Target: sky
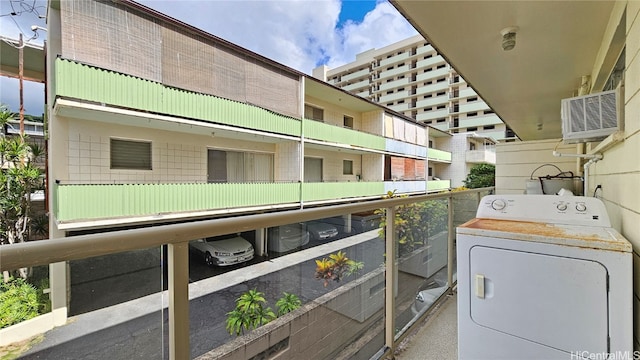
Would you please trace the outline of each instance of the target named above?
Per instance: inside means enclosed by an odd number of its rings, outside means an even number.
[[[142,4],[176,19],[302,72],[310,74],[315,67],[324,64],[330,67],[336,67],[355,60],[355,54],[371,49],[383,47],[417,34],[416,30],[407,22],[387,0],[164,0],[137,0]],[[21,28],[25,38],[32,37],[31,25],[47,25],[31,10],[34,0],[0,0],[0,35],[16,39]],[[13,112],[18,110],[18,93],[17,80],[1,77],[0,82],[0,102],[8,105]],[[24,86],[29,95],[25,102],[25,113],[38,115],[42,112],[43,94],[42,85],[30,83]],[[35,0],[36,8],[41,15],[46,12],[46,0]],[[41,43],[46,33],[39,30],[39,37],[33,41]]]

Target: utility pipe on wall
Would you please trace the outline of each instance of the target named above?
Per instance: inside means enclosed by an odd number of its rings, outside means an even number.
[[[589,174],[588,169],[592,164],[602,159],[603,159],[603,155],[599,154],[566,154],[560,153],[556,151],[553,151],[553,156],[560,157],[578,157],[576,158],[590,159],[583,166],[583,176],[584,178],[583,195],[587,197],[588,189],[588,178]]]

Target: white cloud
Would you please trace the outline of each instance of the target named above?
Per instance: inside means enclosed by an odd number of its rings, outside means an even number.
[[[137,0],[143,4],[188,24],[305,73],[309,74],[318,64],[325,63],[332,68],[355,60],[355,54],[371,49],[382,47],[416,34],[411,25],[385,0],[379,0],[374,9],[367,14],[361,22],[348,21],[339,28],[338,21],[341,8],[341,0],[183,0]],[[3,17],[0,23],[0,32],[6,36],[17,37],[15,19],[26,34],[31,37],[30,24],[46,25],[31,12],[13,18]],[[1,88],[0,101],[17,108],[17,103],[12,94],[18,92],[11,80],[3,79],[0,83]],[[29,113],[40,114],[41,105],[32,104],[28,106]],[[3,14],[11,11],[8,2],[2,1],[1,9]],[[43,99],[41,89],[27,99]],[[45,0],[37,0],[37,4],[43,4]],[[31,4],[24,0],[20,5]],[[41,6],[38,12],[46,13]]]
[[[308,73],[319,63],[326,63],[330,66],[337,66],[354,60],[357,53],[371,49],[382,47],[416,34],[412,26],[387,1],[379,1],[374,9],[367,14],[362,22],[348,22],[342,27],[338,27],[338,19],[341,7],[341,0],[264,0],[242,1],[174,1],[140,0],[146,5],[177,19],[300,71]]]

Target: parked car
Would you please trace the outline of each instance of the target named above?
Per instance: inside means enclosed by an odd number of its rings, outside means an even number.
[[[189,243],[189,247],[192,252],[196,253],[202,257],[207,265],[212,266],[226,266],[245,262],[254,258],[254,248],[247,240],[235,234],[228,235],[195,240]]]
[[[414,316],[420,313],[425,309],[429,307],[446,291],[447,287],[446,281],[442,281],[437,279],[428,284],[426,289],[418,292],[411,308],[412,313]]]
[[[306,224],[300,223],[291,224],[277,227],[272,227],[268,229],[267,234],[268,250],[275,252],[287,252],[301,247],[309,243],[309,233]]]
[[[326,242],[330,241],[334,239],[338,236],[339,232],[336,226],[325,222],[321,222],[324,220],[317,221],[311,221],[306,223],[308,232],[309,232],[311,239],[317,242]]]
[[[322,221],[329,223],[337,227],[338,230],[343,233],[347,233],[356,234],[373,230],[379,228],[382,218],[381,214],[376,214],[373,210],[368,212],[357,213],[351,214],[351,223],[349,228],[345,217],[341,216],[324,219]]]

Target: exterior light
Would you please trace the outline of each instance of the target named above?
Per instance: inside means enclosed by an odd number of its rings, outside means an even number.
[[[512,26],[513,27],[508,27],[501,30],[500,33],[502,36],[502,48],[504,51],[508,51],[513,49],[515,47],[516,43],[516,34],[519,29],[518,27]]]

